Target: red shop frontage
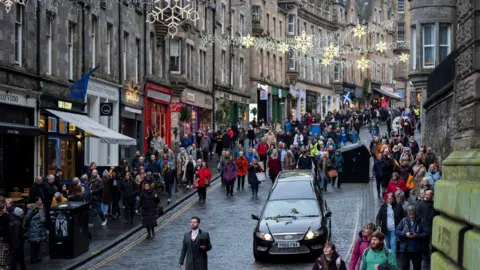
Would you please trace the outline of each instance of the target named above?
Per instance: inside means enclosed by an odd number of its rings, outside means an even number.
[[[171,119],[170,106],[172,95],[172,90],[168,88],[150,82],[146,82],[145,87],[146,95],[144,107],[144,132],[146,139],[144,142],[144,150],[147,154],[149,147],[149,134],[153,134],[155,138],[159,133],[167,145],[171,147]]]

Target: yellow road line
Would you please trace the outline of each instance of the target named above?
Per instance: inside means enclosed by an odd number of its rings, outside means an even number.
[[[131,243],[124,247],[114,254],[104,260],[101,261],[96,264],[87,270],[95,270],[113,260],[116,259],[123,254],[132,248],[140,242],[146,238],[146,233],[135,240]],[[161,229],[167,225],[172,221],[185,212],[195,204],[198,201],[194,200],[183,207],[177,212],[164,221],[156,228],[155,227],[155,231],[157,231]],[[222,185],[218,184],[209,189],[209,191],[213,191]]]

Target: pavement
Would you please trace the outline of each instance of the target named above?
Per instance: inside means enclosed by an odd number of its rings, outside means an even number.
[[[124,219],[113,220],[112,218],[108,218],[108,222],[106,226],[101,226],[101,219],[97,216],[93,222],[94,227],[90,228],[92,239],[89,245],[89,251],[73,259],[50,259],[49,254],[48,242],[42,244],[40,254],[43,261],[37,264],[30,264],[29,257],[30,252],[28,243],[25,244],[25,250],[27,267],[41,270],[54,269],[58,269],[59,264],[63,267],[74,269],[79,265],[110,249],[114,246],[122,243],[124,239],[132,235],[141,230],[141,216],[135,216],[133,224],[124,224]],[[172,196],[172,201],[170,205],[167,204],[167,195],[165,191],[160,194],[161,204],[163,206],[165,214],[175,210],[177,206],[187,199],[195,195],[197,190],[185,189],[180,188],[178,192],[174,192]],[[216,168],[217,162],[215,160],[209,162],[209,167]],[[213,180],[219,176],[215,169],[213,170]],[[124,213],[120,202],[122,217]]]

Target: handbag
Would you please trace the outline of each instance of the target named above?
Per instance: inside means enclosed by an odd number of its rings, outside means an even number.
[[[415,177],[422,168],[421,166],[414,174],[413,176],[411,175],[409,175],[407,181],[406,186],[408,189],[412,189],[415,188],[414,177],[415,179]]]
[[[330,170],[328,173],[328,174],[330,178],[334,178],[338,176],[338,174],[337,170]]]
[[[265,181],[266,180],[266,176],[265,173],[261,172],[259,173],[254,174],[256,175],[258,181],[261,182]]]

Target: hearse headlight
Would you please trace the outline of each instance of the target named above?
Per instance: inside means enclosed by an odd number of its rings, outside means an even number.
[[[305,235],[304,239],[306,240],[310,240],[318,237],[324,233],[322,230],[313,230],[309,229],[307,233]]]
[[[259,238],[266,241],[272,241],[273,239],[272,235],[268,233],[261,232],[257,232],[256,235]]]

